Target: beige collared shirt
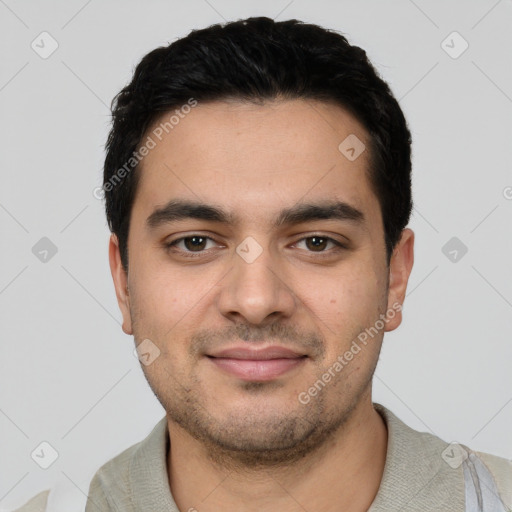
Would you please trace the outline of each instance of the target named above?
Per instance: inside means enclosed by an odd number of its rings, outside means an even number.
[[[384,471],[377,495],[368,512],[418,512],[433,511],[465,512],[481,510],[485,512],[500,512],[508,507],[512,509],[512,461],[491,455],[475,452],[468,458],[468,453],[457,445],[452,445],[431,434],[414,431],[382,405],[375,403],[374,407],[383,417],[388,429],[388,445]],[[175,503],[170,490],[166,464],[169,442],[166,417],[163,417],[144,440],[130,447],[103,465],[96,473],[91,481],[85,512],[105,512],[109,511],[130,512],[180,512]],[[50,510],[50,498],[46,509],[48,491],[44,491],[16,512],[61,512],[61,510]],[[480,472],[472,470],[478,493],[473,490],[468,491],[469,471],[467,463],[476,456],[484,473],[489,469],[490,480],[482,481],[482,485],[478,485]],[[65,512],[82,512],[83,508],[69,509]],[[463,464],[464,456],[469,460]],[[477,494],[484,494],[477,499]]]

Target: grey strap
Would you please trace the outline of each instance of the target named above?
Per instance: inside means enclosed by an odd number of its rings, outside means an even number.
[[[463,448],[467,451],[468,456],[462,464],[465,484],[465,512],[508,512],[501,498],[492,474],[478,456],[465,446]]]

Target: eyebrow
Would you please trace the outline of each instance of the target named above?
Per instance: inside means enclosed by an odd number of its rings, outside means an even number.
[[[363,224],[365,220],[363,212],[351,205],[343,201],[323,201],[319,203],[301,203],[282,210],[274,220],[273,224],[274,228],[318,220],[332,220],[348,221],[358,224]],[[162,225],[184,219],[194,219],[226,224],[237,224],[239,220],[237,216],[224,210],[220,207],[194,201],[173,199],[164,206],[153,211],[146,221],[147,226],[152,230]]]

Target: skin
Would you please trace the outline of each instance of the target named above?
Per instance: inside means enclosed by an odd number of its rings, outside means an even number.
[[[180,511],[340,511],[366,511],[377,494],[386,459],[387,435],[385,424],[372,405],[371,384],[385,332],[396,329],[402,321],[400,310],[395,315],[306,405],[297,400],[300,393],[308,390],[350,347],[353,340],[396,304],[403,304],[413,261],[414,232],[406,228],[387,267],[381,212],[367,176],[369,149],[351,162],[337,148],[350,133],[368,145],[368,135],[363,126],[342,107],[312,100],[273,101],[258,105],[234,101],[199,104],[159,141],[142,162],[141,177],[133,206],[128,240],[129,272],[122,268],[117,238],[112,234],[108,254],[125,333],[134,335],[137,344],[149,338],[161,354],[143,369],[149,384],[166,410],[171,443],[168,459],[169,486]],[[301,367],[267,382],[248,382],[219,370],[204,354],[236,344],[263,346],[278,344],[308,355]],[[327,219],[274,228],[272,222],[280,210],[303,201],[344,200],[364,212],[365,223]],[[170,200],[180,198],[221,206],[240,217],[235,225],[187,218],[150,229],[145,219]],[[249,236],[256,240],[263,252],[249,264],[235,250]],[[171,251],[163,243],[194,235],[213,238],[196,249],[183,241]],[[330,241],[313,245],[310,237],[317,235],[348,244],[338,251]],[[199,257],[186,258],[187,251]]]

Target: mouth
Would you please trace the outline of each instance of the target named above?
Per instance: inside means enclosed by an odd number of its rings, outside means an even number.
[[[280,377],[304,364],[308,356],[283,347],[272,346],[262,349],[249,348],[245,346],[226,349],[213,354],[208,354],[207,357],[218,369],[226,373],[246,381],[269,381]]]

